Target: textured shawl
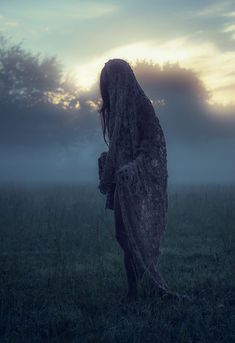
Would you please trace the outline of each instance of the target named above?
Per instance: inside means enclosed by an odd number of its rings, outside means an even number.
[[[108,77],[108,89],[110,105],[108,135],[109,139],[109,151],[102,153],[98,161],[99,165],[100,188],[107,196],[106,208],[113,209],[112,196],[114,189],[118,194],[124,223],[128,233],[128,237],[139,269],[143,275],[147,273],[160,287],[167,288],[157,269],[157,259],[159,255],[159,249],[160,239],[167,223],[167,211],[168,207],[167,188],[168,175],[167,170],[167,159],[166,144],[163,132],[151,102],[140,87],[131,68],[127,62],[119,59],[111,59],[105,65]]]

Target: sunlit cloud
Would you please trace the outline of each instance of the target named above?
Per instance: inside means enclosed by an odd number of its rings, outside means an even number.
[[[175,63],[185,61],[199,54],[196,48],[192,46],[187,46],[187,40],[185,37],[181,37],[181,38],[173,40],[164,44],[158,44],[154,41],[149,41],[139,42],[115,48],[111,50],[99,57],[86,64],[78,66],[76,70],[77,77],[77,81],[79,86],[84,88],[88,88],[96,82],[98,76],[98,72],[102,67],[107,60],[113,58],[121,58],[125,59],[129,62],[134,64],[137,60],[141,60],[145,59],[153,62],[162,65],[166,62],[170,62]],[[208,48],[208,43],[200,47],[205,50]]]
[[[235,17],[235,10],[234,12],[224,13],[223,15],[226,17]]]
[[[75,69],[75,79],[79,88],[82,90],[89,90],[92,85],[97,81],[98,77],[98,73],[103,63],[104,59],[97,58],[97,60],[94,60],[86,64],[81,64],[77,67]]]
[[[223,31],[224,32],[234,32],[235,30],[235,25],[229,25],[226,27],[225,28]]]
[[[233,84],[228,85],[230,86],[218,87],[218,88],[213,90],[213,94],[214,94],[213,98],[212,103],[218,103],[223,105],[234,104],[233,97],[234,99],[235,87],[235,83]]]
[[[28,46],[36,51],[55,54],[65,62],[67,70],[76,75],[78,88],[88,89],[98,80],[99,74],[106,61],[111,58],[123,58],[133,64],[138,60],[148,60],[161,65],[167,62],[178,63],[183,67],[189,68],[197,73],[211,93],[211,102],[218,101],[226,103],[235,101],[233,95],[234,91],[235,77],[232,73],[235,69],[235,51],[233,44],[235,37],[235,27],[234,23],[235,11],[235,5],[233,0],[213,1],[206,1],[204,7],[200,3],[192,5],[189,1],[183,14],[180,7],[173,8],[175,18],[167,28],[162,20],[162,13],[169,9],[167,4],[163,5],[152,2],[148,6],[132,1],[138,10],[132,15],[128,12],[131,1],[126,2],[127,6],[116,0],[57,1],[53,0],[49,2],[44,0],[40,3],[31,4],[30,0],[23,0],[20,5],[12,6],[6,1],[1,5],[0,30],[18,40],[23,38]],[[151,17],[152,10],[156,10],[156,17]],[[105,27],[105,19],[111,27]],[[140,9],[146,14],[144,17]],[[139,25],[143,25],[140,32]],[[123,14],[123,31],[122,28],[122,18]],[[190,14],[192,21],[189,22]],[[183,37],[182,31],[186,33]],[[148,13],[150,15],[148,23]],[[198,37],[202,37],[200,42]],[[126,28],[130,28],[129,32]]]
[[[218,2],[211,5],[207,6],[201,10],[197,12],[197,15],[202,16],[216,16],[214,15],[228,16],[229,13],[225,12],[229,10],[231,6],[231,2],[229,1],[225,1],[223,2]]]
[[[124,46],[118,47],[109,51],[105,54],[95,59],[84,65],[80,65],[76,70],[78,86],[84,89],[89,89],[95,83],[104,64],[108,59],[115,58],[121,58],[126,60],[133,65],[139,60],[145,60],[162,65],[167,62],[174,63],[178,63],[182,66],[191,69],[197,73],[211,93],[211,97],[210,102],[230,103],[234,101],[234,93],[235,75],[233,72],[235,69],[235,51],[222,52],[211,42],[206,42],[199,44],[192,43],[188,37],[182,37],[162,44],[153,41],[139,42]]]
[[[222,32],[231,34],[231,38],[235,40],[235,26],[234,24],[232,25],[226,25]]]

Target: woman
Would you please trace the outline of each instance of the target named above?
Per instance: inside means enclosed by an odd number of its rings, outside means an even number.
[[[114,211],[116,237],[124,253],[124,262],[126,270],[128,285],[128,297],[132,298],[137,296],[138,285],[142,285],[150,294],[171,295],[176,294],[169,291],[168,286],[161,276],[158,269],[159,246],[161,237],[166,227],[168,206],[167,185],[168,180],[166,143],[161,126],[150,101],[138,83],[130,66],[127,62],[121,59],[111,59],[106,63],[101,72],[100,79],[100,90],[103,103],[99,111],[101,115],[104,139],[109,147],[108,152],[102,152],[98,160],[100,184],[99,185],[100,192],[107,195],[106,207]],[[107,131],[109,142],[107,143],[105,136]]]

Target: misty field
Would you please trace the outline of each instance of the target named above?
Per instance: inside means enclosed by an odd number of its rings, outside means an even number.
[[[113,212],[104,208],[104,197],[99,193],[96,185],[90,184],[84,185],[74,184],[44,185],[29,186],[2,185],[0,191],[0,226],[1,230],[0,251],[0,342],[178,342],[234,342],[235,313],[234,246],[235,231],[235,185],[185,186],[169,186],[169,203],[168,226],[162,242],[160,269],[171,288],[181,293],[186,293],[194,297],[193,303],[174,302],[157,298],[145,299],[142,295],[136,303],[123,304],[120,300],[126,291],[126,280],[121,251],[115,238],[114,229]]]

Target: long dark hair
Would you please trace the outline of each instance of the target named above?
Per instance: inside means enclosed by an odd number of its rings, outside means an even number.
[[[98,111],[101,115],[101,123],[103,135],[104,140],[108,147],[108,144],[106,140],[106,129],[108,132],[109,119],[110,103],[109,99],[108,86],[108,81],[107,72],[105,68],[106,67],[104,67],[101,72],[100,77],[100,92],[102,99],[102,103],[101,107]]]

